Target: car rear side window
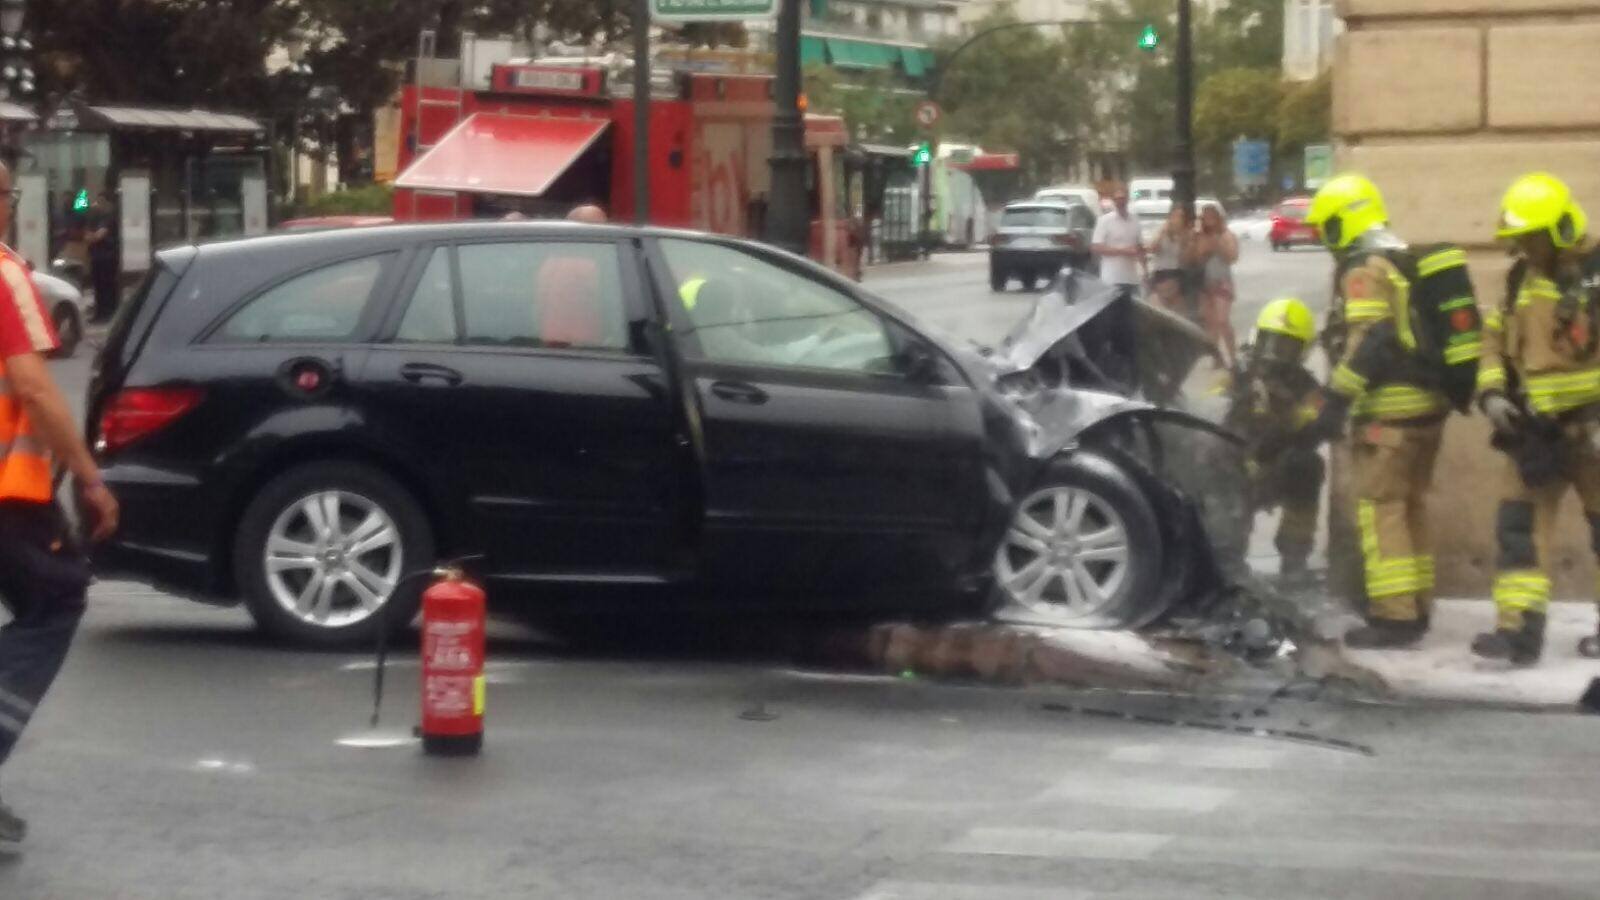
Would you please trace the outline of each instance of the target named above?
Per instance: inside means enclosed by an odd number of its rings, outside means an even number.
[[[1066,227],[1068,223],[1068,210],[1064,208],[1038,207],[1005,210],[1002,214],[1001,227]]]
[[[327,342],[348,340],[354,337],[364,309],[383,271],[388,254],[335,263],[297,275],[261,293],[233,313],[208,339],[212,342]]]
[[[448,248],[438,248],[434,252],[416,287],[413,292],[395,339],[400,342],[415,343],[454,343],[459,335],[454,309],[454,298]]]
[[[618,250],[615,244],[571,242],[518,242],[461,245],[457,248],[465,329],[464,339],[467,344],[623,350],[627,348],[627,321]]]

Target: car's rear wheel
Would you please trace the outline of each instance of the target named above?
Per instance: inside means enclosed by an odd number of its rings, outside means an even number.
[[[1162,613],[1160,582],[1165,554],[1154,509],[1134,479],[1111,462],[1095,455],[1081,453],[1055,460],[1037,485],[1015,508],[994,560],[996,618],[1013,623],[1080,628],[1129,628],[1144,624]]]
[[[1029,272],[1020,277],[1024,290],[1030,292],[1036,289],[1038,281],[1038,275],[1034,272]]]
[[[55,358],[64,359],[72,357],[83,337],[84,329],[82,318],[77,309],[67,302],[57,303],[52,312],[52,321],[57,334],[59,345],[52,355]]]
[[[234,550],[235,571],[248,609],[262,629],[301,644],[334,645],[372,638],[381,622],[397,629],[407,627],[416,613],[422,581],[405,575],[434,565],[432,529],[418,504],[406,490],[378,469],[355,463],[329,461],[304,465],[274,478],[253,498],[242,517]]]

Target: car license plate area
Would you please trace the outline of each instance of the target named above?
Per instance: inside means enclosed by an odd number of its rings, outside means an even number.
[[[1036,236],[1024,236],[1014,240],[1011,244],[1014,248],[1022,250],[1040,250],[1049,249],[1053,246],[1048,238]]]

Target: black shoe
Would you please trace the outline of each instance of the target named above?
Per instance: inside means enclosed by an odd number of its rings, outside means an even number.
[[[1471,644],[1471,651],[1477,656],[1488,659],[1509,661],[1513,666],[1532,666],[1539,661],[1542,651],[1545,622],[1545,615],[1538,613],[1524,613],[1522,628],[1518,630],[1502,629],[1478,635]]]
[[[1356,649],[1383,649],[1406,648],[1414,645],[1426,634],[1427,626],[1423,621],[1398,621],[1373,618],[1367,625],[1355,629],[1347,633],[1344,638],[1345,647]]]
[[[19,844],[24,840],[27,830],[26,821],[16,815],[6,806],[0,803],[0,848]]]

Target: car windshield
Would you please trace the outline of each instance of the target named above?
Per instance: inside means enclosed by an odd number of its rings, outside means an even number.
[[[1000,223],[1002,227],[1065,227],[1068,223],[1068,213],[1066,209],[1058,207],[1022,207],[1008,209],[1003,212]]]
[[[1304,220],[1307,214],[1307,207],[1303,205],[1284,205],[1279,207],[1278,214],[1283,219],[1299,222]]]

